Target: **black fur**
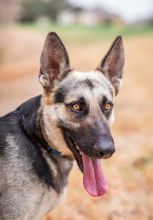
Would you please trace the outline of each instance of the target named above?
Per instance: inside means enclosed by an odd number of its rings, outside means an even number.
[[[94,86],[91,80],[87,79],[82,82],[87,85],[87,88],[88,86],[91,90],[95,87]]]
[[[92,157],[97,157],[101,158],[103,156],[102,153],[103,152],[109,147],[110,147],[111,151],[114,151],[114,142],[112,136],[110,132],[107,124],[100,120],[96,120],[92,125],[90,124],[91,125],[83,124],[81,128],[71,129],[67,129],[67,131],[69,135],[75,142],[83,152]]]
[[[57,103],[64,103],[64,101],[68,91],[67,88],[63,87],[60,87],[56,92],[54,96],[54,102]]]
[[[39,131],[39,123],[37,126],[38,114],[38,110],[40,107],[41,96],[37,96],[27,101],[20,106],[13,112],[5,116],[0,118],[0,155],[7,154],[11,150],[5,142],[5,138],[8,134],[19,138],[20,140],[19,148],[19,153],[21,157],[27,157],[29,161],[32,165],[32,169],[31,172],[34,172],[48,187],[52,187],[59,193],[61,188],[61,184],[66,184],[65,178],[63,177],[62,183],[52,176],[52,172],[43,156],[42,148],[47,148],[47,144],[41,135]],[[60,172],[61,172],[55,155],[50,155],[56,164],[59,172],[59,176],[61,177]]]
[[[65,98],[69,91],[69,86],[67,85],[65,86],[59,87],[57,91],[55,92],[54,97],[54,102],[57,103],[64,103]],[[93,82],[92,84],[91,80],[87,79],[86,80],[80,81],[79,80],[76,82],[72,82],[73,85],[74,83],[73,88],[74,89],[76,89],[80,87],[81,85],[87,87],[92,90],[94,87]]]

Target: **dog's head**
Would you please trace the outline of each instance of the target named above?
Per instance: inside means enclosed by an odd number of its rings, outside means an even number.
[[[40,81],[44,89],[44,93],[42,102],[43,108],[43,130],[44,136],[49,144],[56,149],[57,149],[65,156],[71,157],[74,156],[77,162],[79,167],[84,172],[84,186],[89,193],[94,196],[102,195],[106,191],[107,185],[99,163],[99,159],[104,158],[109,158],[115,151],[113,139],[110,130],[110,126],[114,120],[113,109],[113,99],[116,94],[117,96],[121,81],[124,62],[124,51],[121,37],[117,37],[109,50],[98,66],[95,71],[87,72],[78,72],[71,69],[68,55],[64,46],[58,36],[54,33],[49,33],[45,42],[40,61]]]

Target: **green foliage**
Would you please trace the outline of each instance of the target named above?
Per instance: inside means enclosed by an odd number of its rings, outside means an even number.
[[[54,31],[58,33],[58,34],[66,39],[71,42],[76,43],[82,43],[84,44],[94,42],[103,39],[110,38],[114,38],[118,35],[123,35],[121,36],[126,37],[136,35],[149,34],[153,34],[153,27],[152,25],[142,26],[126,26],[106,25],[107,24],[99,25],[94,25],[88,26],[76,24],[77,25],[61,25],[56,23],[52,23],[48,22],[49,23],[29,23],[24,25],[24,27],[29,28],[31,28],[37,31],[42,32],[49,33],[47,32]]]
[[[40,17],[41,16],[45,16],[53,20],[56,20],[57,13],[61,10],[69,6],[69,5],[66,1],[66,0],[30,0],[21,0],[21,5],[22,9],[21,16],[21,21],[33,21]]]

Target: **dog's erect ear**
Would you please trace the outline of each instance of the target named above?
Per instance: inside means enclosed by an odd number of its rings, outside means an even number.
[[[115,89],[115,92],[117,96],[117,94],[121,83],[123,70],[124,62],[124,51],[123,44],[121,36],[118,36],[113,43],[110,49],[105,56],[98,67],[98,71],[99,69],[110,81]]]
[[[48,34],[46,39],[44,45],[40,60],[40,74],[39,76],[40,82],[45,89],[51,89],[54,87],[55,83],[56,82],[60,80],[63,73],[71,69],[70,68],[70,67],[68,55],[64,46],[62,42],[56,33],[52,32]]]

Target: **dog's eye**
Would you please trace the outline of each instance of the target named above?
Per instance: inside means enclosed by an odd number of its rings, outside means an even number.
[[[76,103],[74,103],[70,105],[71,109],[75,111],[81,111],[81,107],[80,104]]]
[[[77,115],[81,116],[82,114],[82,116],[88,113],[88,109],[85,102],[84,98],[81,97],[81,98],[75,101],[69,102],[70,103],[65,103],[65,105],[68,109],[69,110],[72,112],[77,113]]]
[[[113,104],[111,103],[105,103],[103,108],[105,112],[110,112],[112,110],[113,106]]]
[[[106,105],[105,103],[105,110],[107,111],[111,109],[111,104],[107,103]]]

